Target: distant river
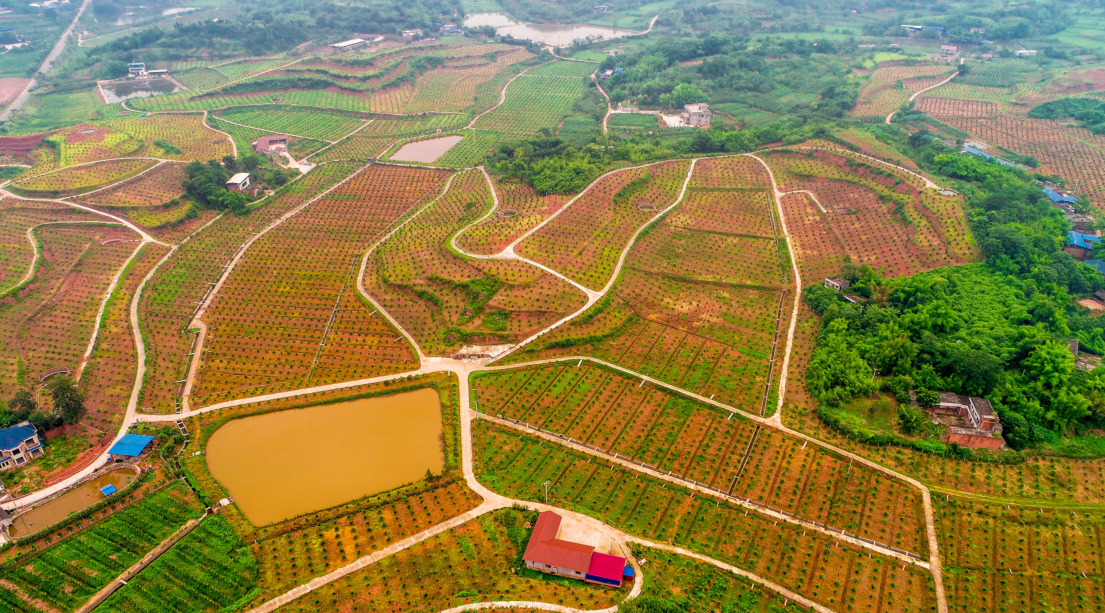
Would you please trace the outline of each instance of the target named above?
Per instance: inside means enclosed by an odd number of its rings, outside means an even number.
[[[638,34],[638,31],[579,24],[533,24],[516,22],[503,13],[477,13],[467,15],[463,25],[469,27],[494,26],[499,35],[510,35],[517,39],[529,40],[556,46],[569,46],[574,40],[597,36],[607,39],[613,39]]]

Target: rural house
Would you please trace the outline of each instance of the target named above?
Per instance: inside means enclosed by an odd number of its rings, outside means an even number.
[[[712,115],[708,105],[709,104],[701,103],[685,105],[682,113],[682,117],[685,125],[694,126],[710,126]]]
[[[825,279],[823,283],[825,287],[839,292],[845,290],[850,286],[850,282],[840,277],[831,277]]]
[[[1101,237],[1085,234],[1073,230],[1068,232],[1068,240],[1067,245],[1064,249],[1065,252],[1077,258],[1085,258],[1091,251],[1095,243],[1101,242]]]
[[[262,154],[270,155],[274,153],[279,153],[287,150],[288,142],[288,137],[285,135],[270,135],[260,137],[252,143],[254,152]]]
[[[242,172],[233,175],[225,184],[227,191],[235,191],[239,192],[244,191],[248,188],[250,184],[249,180],[250,174]]]
[[[1002,427],[1000,420],[989,401],[981,397],[959,395],[951,392],[940,392],[938,402],[932,407],[922,409],[930,414],[950,416],[956,418],[950,422],[937,420],[949,427],[944,438],[945,442],[958,444],[964,447],[980,448],[996,450],[1004,448],[1005,444],[1001,437]],[[916,401],[915,394],[911,393],[912,405],[916,408],[921,408]]]
[[[16,425],[0,430],[0,470],[9,470],[22,465],[28,461],[43,454],[42,445],[35,426],[24,420]]]
[[[423,34],[422,29],[414,29],[410,30],[404,30],[401,34],[401,38],[406,41],[412,41],[418,38],[422,38]]]
[[[627,567],[625,558],[595,551],[595,547],[557,538],[561,530],[562,517],[550,511],[540,513],[534,527],[531,537],[523,557],[526,567],[538,571],[582,580],[589,582],[616,588],[621,586],[623,577],[632,576],[631,567]]]
[[[955,45],[943,45],[940,47],[941,55],[947,57],[953,57],[959,54],[959,48]]]

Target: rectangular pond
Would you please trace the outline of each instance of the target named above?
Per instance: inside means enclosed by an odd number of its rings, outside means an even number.
[[[433,163],[462,140],[464,136],[455,135],[416,141],[405,144],[394,154],[390,157],[390,161],[407,162]]]
[[[440,394],[434,389],[428,388],[399,394],[269,413],[232,420],[220,427],[210,438],[205,449],[208,467],[252,524],[261,526],[335,506],[423,479],[428,470],[440,475],[445,464]]]
[[[9,530],[10,537],[17,538],[27,536],[60,521],[70,514],[80,511],[106,498],[99,489],[108,485],[114,486],[117,490],[121,490],[131,483],[138,475],[133,468],[121,467],[104,474],[24,513],[13,518],[13,523]]]

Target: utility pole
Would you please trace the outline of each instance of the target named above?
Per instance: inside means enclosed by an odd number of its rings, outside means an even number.
[[[548,492],[549,488],[551,485],[551,481],[547,481],[542,484],[542,485],[545,489],[545,503],[547,506],[548,502]]]

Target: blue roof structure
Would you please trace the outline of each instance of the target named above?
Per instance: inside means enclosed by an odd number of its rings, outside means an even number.
[[[1092,243],[1100,242],[1102,239],[1096,236],[1088,235],[1073,231],[1068,231],[1068,244],[1071,245],[1087,249],[1092,248]]]
[[[1048,188],[1043,188],[1046,195],[1051,201],[1059,203],[1076,203],[1077,199],[1073,197],[1062,195]]]
[[[1096,259],[1088,260],[1082,263],[1088,266],[1092,267],[1100,273],[1105,274],[1105,261],[1100,260]]]
[[[627,578],[634,578],[634,568],[630,565],[627,564],[625,567],[623,576]]]
[[[614,71],[616,73],[620,73],[624,72],[624,68],[618,67],[619,68],[615,68]]]
[[[28,423],[0,429],[0,450],[9,450],[18,448],[24,441],[32,437],[36,434],[36,430],[34,426]]]
[[[154,438],[153,436],[130,434],[126,434],[110,448],[108,454],[113,455],[131,457],[136,457],[141,454]]]
[[[100,491],[105,497],[115,493],[117,491],[114,485],[109,484],[99,489]]]
[[[1016,166],[1016,164],[997,157],[993,155],[972,147],[964,147],[963,151],[970,154],[982,157],[988,160],[996,161],[1000,164],[1010,166]]]

